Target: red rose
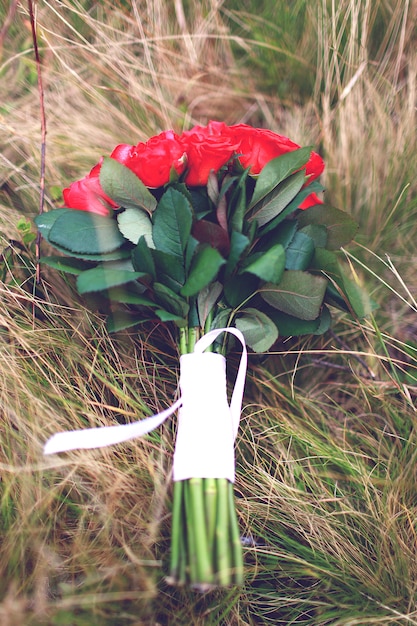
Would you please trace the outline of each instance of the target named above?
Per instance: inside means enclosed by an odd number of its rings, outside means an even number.
[[[323,204],[323,200],[315,193],[313,192],[304,199],[304,201],[300,204],[298,208],[304,210],[316,205],[321,204]]]
[[[132,146],[125,144],[120,145],[115,148],[110,156],[127,167],[135,173],[145,186],[152,188],[160,187],[169,182],[172,168],[179,174],[183,172],[186,166],[186,156],[184,152],[184,148],[177,135],[171,129],[151,138],[145,143],[140,142],[136,146]]]
[[[211,121],[206,127],[196,126],[190,130],[183,133],[180,138],[188,157],[187,172],[185,179],[185,183],[190,186],[203,186],[207,184],[208,178],[211,171],[218,172],[220,168],[228,162],[235,152],[239,144],[237,140],[230,134],[228,126],[222,122]]]
[[[65,188],[63,191],[64,202],[66,207],[73,209],[81,210],[90,212],[105,216],[109,215],[111,210],[118,206],[105,194],[100,185],[99,174],[101,166],[101,162],[92,168],[89,174],[82,179],[72,183],[69,188]]]
[[[281,155],[299,148],[300,146],[286,137],[265,129],[259,129],[243,124],[239,124],[230,127],[230,133],[239,140],[238,159],[244,168],[251,167],[250,172],[253,175],[257,175],[269,161]],[[308,177],[307,185],[321,174],[324,169],[324,161],[317,153],[312,152],[309,160],[305,167],[306,176]],[[322,201],[316,194],[312,194],[303,201],[299,208],[305,209],[316,204],[322,203]]]

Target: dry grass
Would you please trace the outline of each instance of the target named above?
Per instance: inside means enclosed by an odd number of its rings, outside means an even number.
[[[253,358],[237,452],[237,508],[247,545],[247,582],[245,589],[200,597],[164,586],[161,567],[167,557],[172,429],[170,424],[143,440],[112,448],[45,460],[41,455],[43,441],[54,431],[134,420],[168,405],[176,391],[175,338],[161,327],[108,337],[102,319],[76,297],[72,285],[51,272],[33,296],[33,255],[15,246],[2,258],[8,263],[0,289],[0,471],[0,618],[3,626],[139,624],[253,625],[268,623],[345,626],[383,624],[417,624],[416,587],[416,369],[415,188],[416,3],[408,0],[296,3],[294,11],[305,8],[309,26],[302,33],[298,50],[310,66],[317,51],[316,87],[308,101],[291,104],[262,89],[262,81],[249,63],[266,49],[261,40],[245,35],[253,7],[248,2],[240,13],[227,0],[90,3],[51,0],[37,3],[38,36],[43,62],[47,124],[47,208],[59,201],[59,189],[83,174],[119,142],[134,143],[168,127],[178,129],[213,118],[264,124],[302,143],[315,142],[326,156],[328,197],[335,205],[350,207],[361,223],[358,245],[349,248],[347,260],[381,306],[373,319],[360,323],[339,317],[335,336],[284,343],[264,364]],[[39,106],[26,5],[21,3],[12,24],[1,35],[0,88],[6,96],[0,106],[0,228],[6,249],[9,237],[18,239],[17,218],[36,214],[39,189]],[[281,64],[286,38],[267,47]],[[0,17],[4,17],[10,3],[0,4]],[[252,22],[259,29],[263,16],[255,15]]]
[[[414,51],[415,35],[416,3],[393,2],[391,8],[392,14],[388,31],[372,56],[370,52],[369,33],[376,18],[376,2],[346,2],[337,4],[337,9],[327,12],[324,2],[320,18],[322,22],[320,48],[322,59],[317,77],[317,94],[322,106],[322,140],[328,163],[327,176],[330,197],[337,205],[350,207],[360,222],[362,235],[373,250],[378,251],[392,229],[403,239],[402,244],[411,249],[407,225],[416,191],[415,179],[412,175],[416,142],[416,93],[417,57]],[[335,33],[334,24],[342,24]]]
[[[3,437],[1,451],[2,490],[1,507],[3,533],[1,566],[2,592],[6,598],[2,609],[3,621],[11,618],[10,595],[32,597],[25,609],[38,618],[50,612],[96,602],[88,593],[89,588],[102,595],[102,601],[123,599],[123,578],[131,579],[131,599],[151,601],[156,592],[155,585],[160,565],[155,553],[166,513],[166,478],[172,447],[169,429],[119,450],[105,450],[93,455],[51,460],[42,458],[42,443],[50,433],[71,427],[79,428],[139,419],[166,402],[164,388],[168,383],[170,395],[174,392],[173,377],[157,361],[169,362],[170,358],[159,351],[155,341],[150,355],[146,344],[136,344],[136,350],[124,339],[113,340],[104,333],[102,322],[85,310],[37,302],[22,290],[3,287],[1,291],[2,306],[1,397]],[[72,595],[80,586],[84,596],[75,601]],[[32,319],[32,302],[36,303],[37,320]],[[153,397],[157,386],[158,398]]]

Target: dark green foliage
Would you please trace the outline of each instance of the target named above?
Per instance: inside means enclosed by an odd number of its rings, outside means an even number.
[[[305,187],[304,167],[311,154],[311,148],[300,148],[271,160],[255,179],[236,164],[235,171],[220,172],[209,179],[208,188],[196,190],[176,181],[151,194],[130,170],[111,159],[104,160],[100,180],[111,199],[122,206],[107,217],[70,209],[58,209],[35,219],[39,230],[50,243],[71,258],[67,261],[54,257],[44,260],[52,267],[78,275],[77,286],[80,293],[95,293],[120,305],[121,317],[114,309],[109,324],[112,330],[155,317],[164,322],[174,322],[179,326],[202,326],[198,311],[215,326],[228,320],[242,330],[250,347],[257,352],[266,352],[280,336],[323,333],[331,323],[327,303],[362,317],[370,311],[367,301],[361,289],[347,276],[335,252],[352,238],[357,229],[354,221],[343,212],[321,204],[300,212],[298,207],[311,191],[321,190],[317,182]],[[210,311],[203,300],[204,296],[210,299]]]

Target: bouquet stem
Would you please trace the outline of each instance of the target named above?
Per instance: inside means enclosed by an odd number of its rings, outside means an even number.
[[[172,517],[170,574],[168,578],[168,583],[180,585],[188,584],[200,591],[206,591],[217,586],[241,585],[243,581],[243,557],[238,524],[234,502],[233,484],[225,478],[192,478],[174,482]],[[184,354],[193,350],[198,334],[198,329],[184,329],[180,333],[180,353]]]
[[[243,581],[243,559],[237,519],[234,504],[233,485],[226,478],[208,479],[195,478],[174,483],[171,543],[171,558],[169,583],[178,585],[189,584],[200,591],[206,591],[217,586],[241,585]]]

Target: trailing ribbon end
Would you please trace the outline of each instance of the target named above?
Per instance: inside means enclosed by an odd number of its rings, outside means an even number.
[[[129,424],[110,426],[58,433],[54,435],[46,442],[43,452],[47,455],[78,449],[91,449],[104,447],[124,442],[137,437],[147,434],[159,426],[182,405],[182,399],[179,399],[169,408],[151,417]]]
[[[61,440],[61,436],[63,433],[58,433],[54,435],[49,439],[48,439],[43,448],[43,452],[44,456],[54,454],[58,452],[63,451],[62,445],[58,444]]]
[[[141,422],[137,423],[103,428],[95,428],[76,431],[61,432],[54,435],[47,441],[44,447],[44,454],[48,455],[61,452],[65,452],[77,449],[91,449],[108,446],[128,440],[135,436],[135,431],[134,427]]]
[[[64,452],[76,449],[89,449],[98,447],[97,438],[96,433],[97,429],[82,430],[82,438],[80,438],[80,431],[74,431],[58,433],[52,436],[46,443],[43,450],[44,455],[49,455],[61,452]],[[93,435],[94,439],[90,436],[90,430],[94,431]]]

